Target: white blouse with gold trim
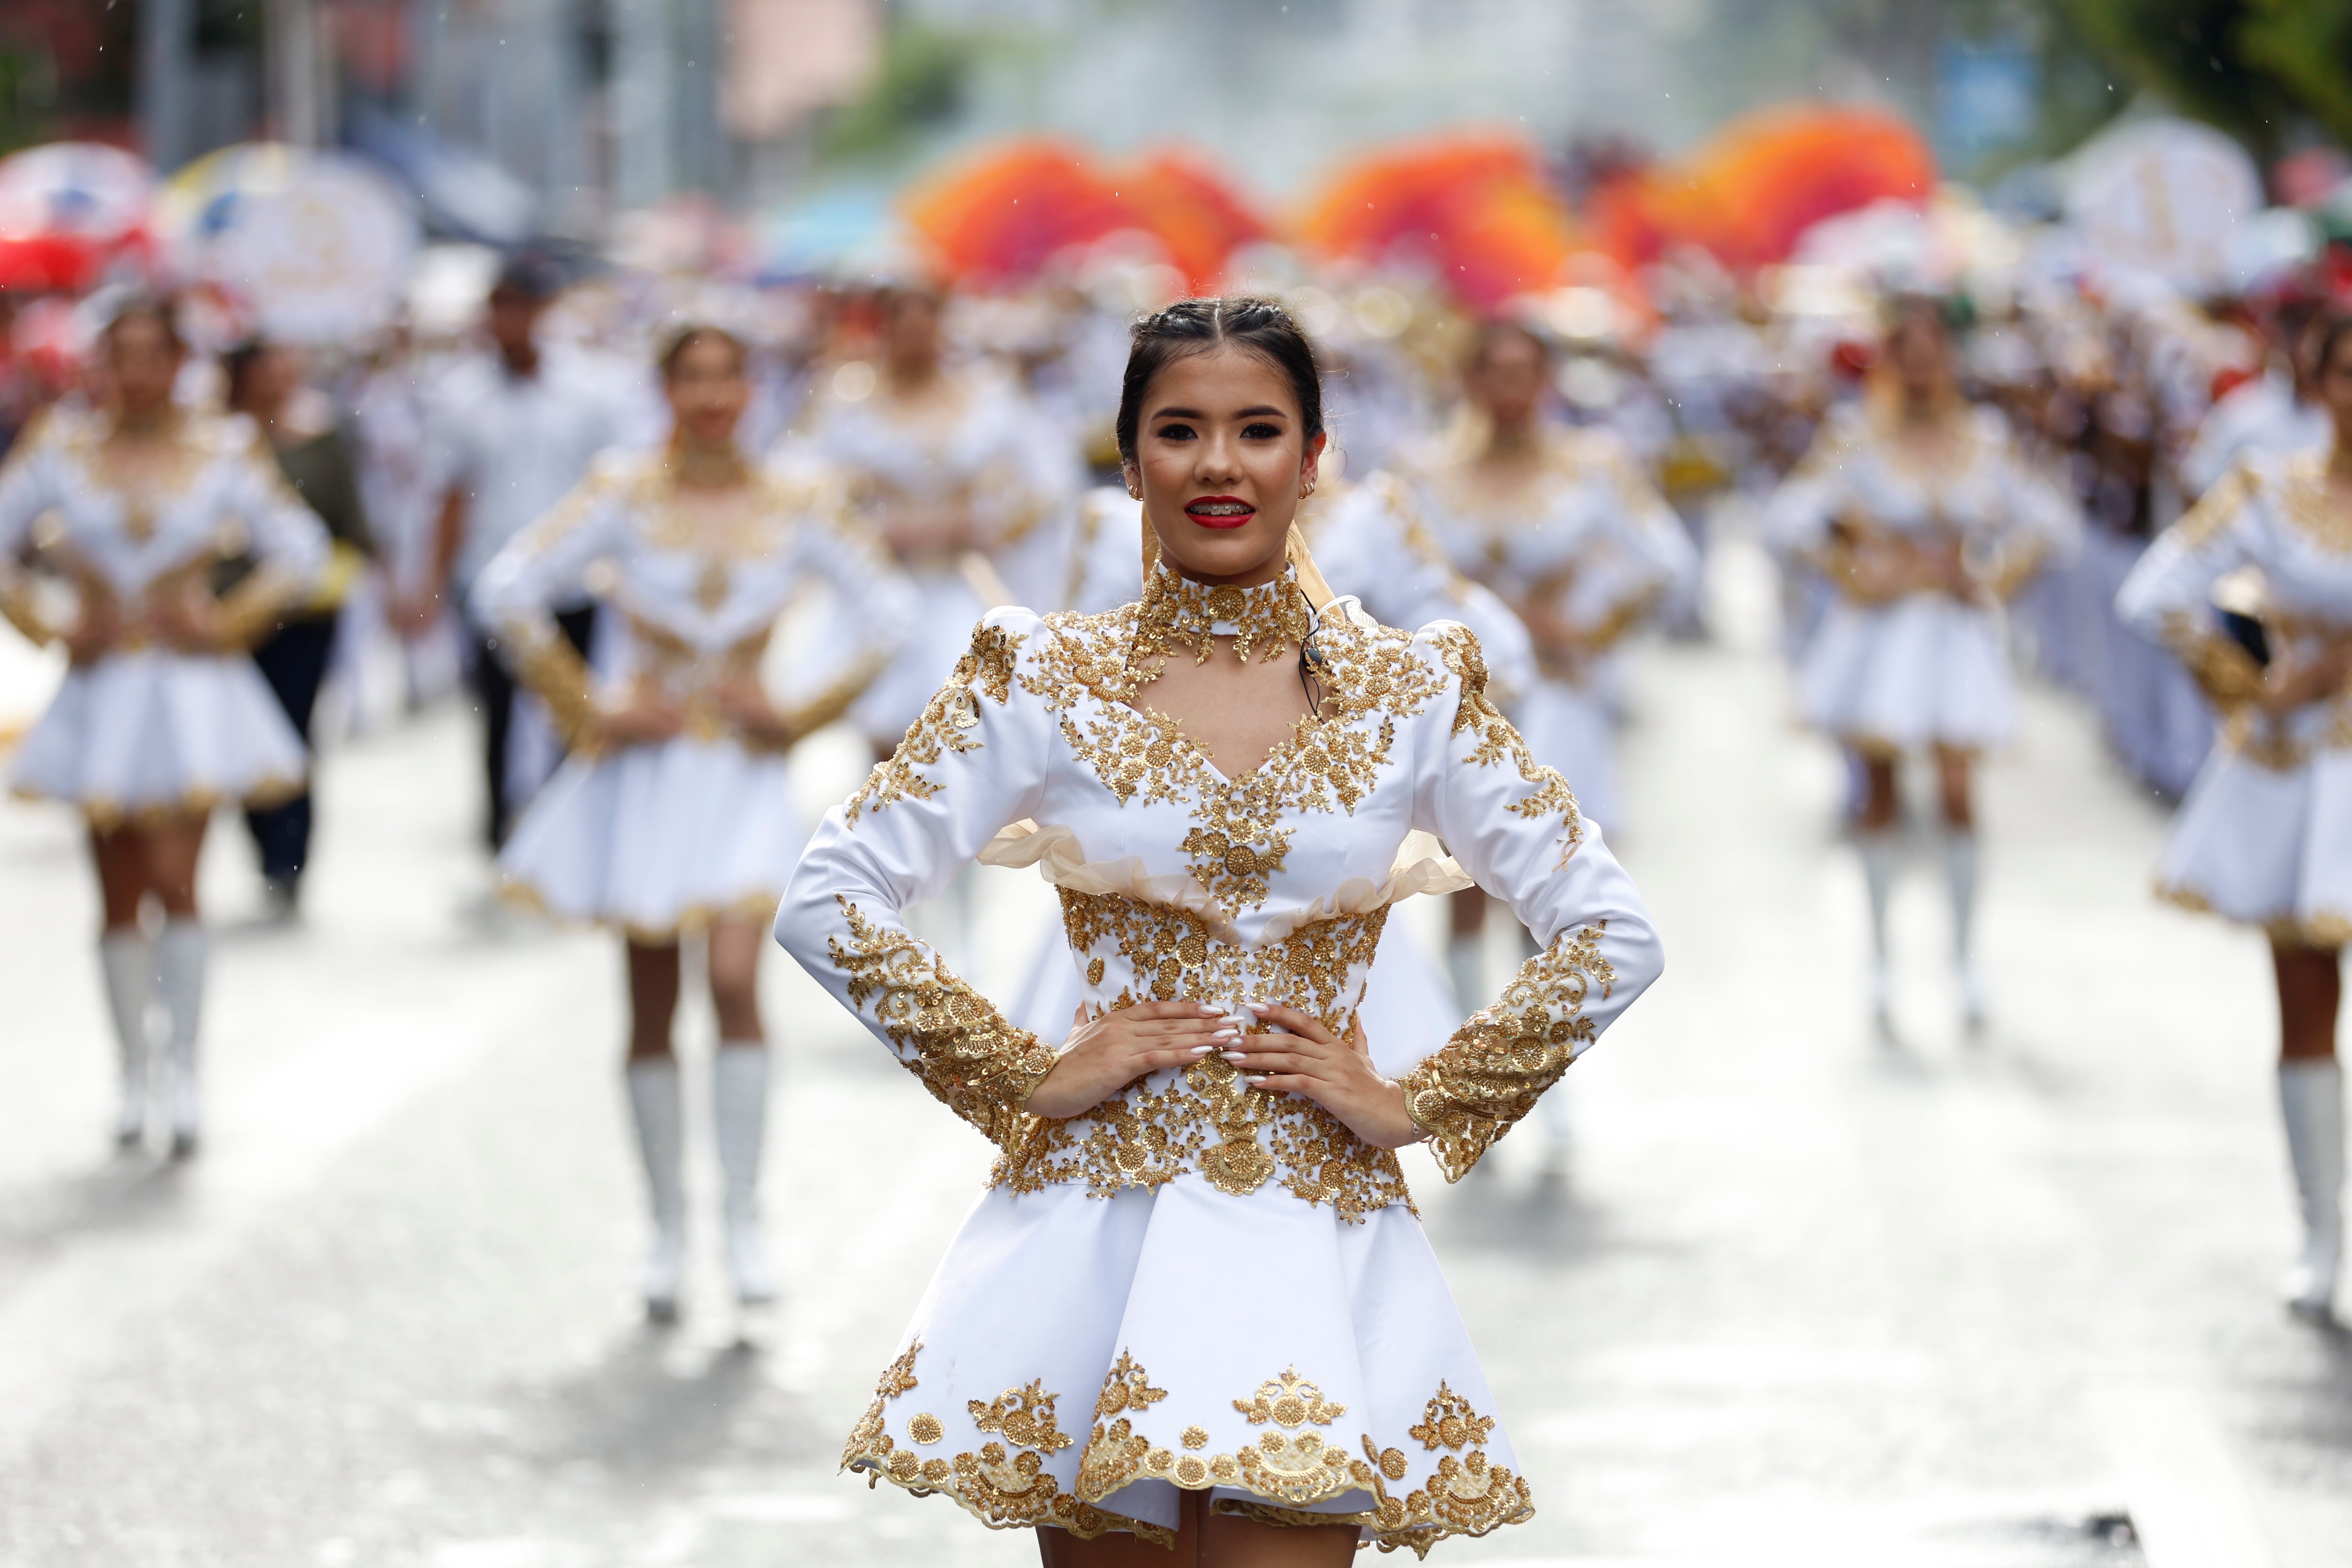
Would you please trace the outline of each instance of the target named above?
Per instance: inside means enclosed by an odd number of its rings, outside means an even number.
[[[258,803],[299,792],[308,766],[303,743],[245,650],[274,630],[284,610],[308,595],[325,570],[331,547],[325,528],[289,485],[251,421],[184,411],[174,416],[169,460],[133,479],[108,462],[111,415],[59,406],[23,432],[0,472],[0,611],[37,643],[57,638],[91,605],[110,604],[121,632],[110,652],[70,669],[54,702],[20,745],[11,780],[18,793],[74,803],[101,825],[205,809],[223,802]],[[208,601],[221,651],[182,652],[165,640],[172,600]],[[224,562],[243,556],[257,563],[231,590],[215,595],[215,572]],[[69,585],[78,606],[52,604],[44,582]]]
[[[1273,1522],[1354,1522],[1370,1541],[1417,1547],[1525,1519],[1532,1508],[1471,1344],[1419,1226],[1399,1163],[1307,1100],[1251,1089],[1221,1058],[1148,1075],[1083,1116],[1050,1121],[1022,1110],[1055,1055],[958,977],[901,918],[973,858],[1037,866],[1058,889],[1071,957],[1098,1008],[1158,997],[1282,1001],[1346,1029],[1394,900],[1475,880],[1509,905],[1542,945],[1504,994],[1448,1039],[1401,1037],[1365,1019],[1376,1062],[1397,1079],[1449,1177],[1465,1173],[1660,973],[1660,947],[1639,896],[1559,776],[1538,763],[1489,700],[1477,641],[1457,624],[1408,633],[1374,626],[1345,597],[1312,613],[1292,574],[1258,590],[1202,590],[1158,568],[1140,604],[1097,616],[993,611],[898,752],[818,828],[776,919],[777,938],[940,1099],[1000,1147],[992,1182],[951,1246],[844,1461],[918,1491],[946,1492],[988,1522],[1171,1537],[1181,1488]],[[1229,778],[1168,718],[1133,703],[1170,648],[1238,631],[1278,650],[1310,627],[1328,698],[1257,769]]]

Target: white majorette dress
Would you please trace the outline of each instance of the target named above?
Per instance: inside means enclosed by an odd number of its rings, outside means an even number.
[[[2326,491],[2326,456],[2249,455],[2147,552],[2117,594],[2117,612],[2129,625],[2173,647],[2222,718],[2218,742],[2183,803],[2158,869],[2158,891],[2172,901],[2263,927],[2280,940],[2326,948],[2352,942],[2352,694],[2341,692],[2273,717],[2257,703],[2263,669],[2221,627],[2211,595],[2219,579],[2252,568],[2261,574],[2263,631],[2273,658],[2352,636],[2352,515],[2333,506]]]
[[[1818,564],[1839,591],[1798,663],[1799,702],[1805,721],[1867,756],[1887,757],[1935,748],[1970,753],[2003,744],[2013,730],[2015,700],[1998,605],[2049,562],[2072,553],[2079,542],[2080,518],[2074,502],[2027,461],[1998,411],[1979,407],[1955,416],[1951,451],[1932,466],[1913,456],[1893,430],[1894,415],[1859,402],[1836,410],[1769,506],[1765,527],[1778,547]],[[1926,550],[1955,543],[1990,602],[1966,602],[1941,589],[1905,588],[1887,597],[1878,585]]]
[[[916,587],[920,604],[899,655],[851,709],[850,719],[877,747],[891,744],[915,719],[962,652],[966,631],[1000,588],[1016,603],[1058,605],[1066,591],[1071,528],[1079,476],[1075,447],[1057,451],[1046,438],[1047,418],[1015,384],[982,368],[946,370],[918,396],[901,397],[860,362],[835,371],[780,450],[791,459],[826,465],[847,478],[854,509],[862,512],[898,503],[959,503],[967,508],[982,558],[999,583],[974,582],[970,561],[953,556],[898,562]]]
[[[1181,1489],[1214,1492],[1214,1507],[1279,1523],[1354,1522],[1372,1542],[1416,1547],[1526,1519],[1532,1507],[1465,1331],[1420,1226],[1397,1162],[1307,1100],[1249,1090],[1222,1057],[1148,1075],[1083,1116],[1042,1120],[1021,1108],[1055,1058],[907,931],[900,910],[939,891],[967,860],[1036,866],[1059,889],[1071,956],[1099,1008],[1159,998],[1281,1001],[1346,1029],[1394,900],[1463,885],[1453,864],[1403,851],[1416,830],[1433,836],[1544,944],[1501,997],[1447,1039],[1402,1037],[1366,1019],[1377,1062],[1397,1078],[1449,1177],[1462,1175],[1660,972],[1660,948],[1638,895],[1558,775],[1537,763],[1489,700],[1475,637],[1444,622],[1413,634],[1376,626],[1342,597],[1313,612],[1294,572],[1261,588],[1208,591],[1155,568],[1141,602],[1099,616],[992,611],[903,746],[817,829],[777,918],[777,937],[944,1101],[1001,1148],[990,1184],[946,1255],[843,1461],[916,1491],[948,1493],[987,1523],[1173,1538]],[[1165,716],[1129,705],[1163,661],[1232,633],[1237,655],[1268,657],[1311,629],[1328,697],[1256,769],[1229,779]]]
[[[734,732],[717,700],[725,680],[757,677],[768,640],[789,600],[815,578],[833,585],[841,624],[862,637],[823,678],[824,689],[785,713],[802,734],[839,715],[887,661],[912,606],[911,590],[843,525],[838,489],[814,476],[752,475],[740,512],[721,524],[681,510],[664,456],[606,459],[565,501],[496,555],[475,592],[478,618],[497,630],[518,670],[569,732],[573,752],[520,822],[499,863],[509,890],[563,918],[594,921],[656,941],[718,917],[766,919],[781,896],[805,837],[793,809],[785,754]],[[600,752],[585,726],[599,689],[614,692],[656,685],[684,710],[685,731],[669,741]],[[583,666],[551,616],[584,582],[611,613],[596,674]]]
[[[1697,571],[1696,555],[1679,521],[1616,436],[1604,430],[1553,427],[1543,432],[1540,468],[1528,485],[1503,492],[1480,480],[1468,445],[1453,441],[1361,486],[1368,502],[1383,504],[1400,515],[1405,527],[1433,538],[1457,570],[1507,600],[1547,598],[1603,654],[1643,619],[1675,584]],[[1512,711],[1537,760],[1572,779],[1588,816],[1622,826],[1615,778],[1613,721],[1606,668],[1592,660],[1567,666],[1549,658],[1537,647],[1538,678]]]
[[[0,607],[36,641],[54,637],[33,584],[14,564],[29,540],[40,569],[70,580],[83,597],[112,600],[123,632],[109,653],[70,670],[50,708],[20,744],[11,783],[19,794],[75,803],[93,823],[108,826],[206,810],[222,802],[261,803],[299,794],[308,767],[304,745],[244,649],[270,632],[281,610],[310,591],[330,556],[327,531],[288,483],[249,420],[183,412],[173,416],[172,461],[134,482],[109,467],[105,447],[114,418],[107,413],[54,408],[24,433],[0,472]],[[155,621],[170,595],[209,596],[217,565],[247,555],[257,566],[218,601],[216,621],[231,652],[184,653],[163,644]]]

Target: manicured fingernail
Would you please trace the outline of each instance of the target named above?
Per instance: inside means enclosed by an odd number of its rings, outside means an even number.
[[[1211,1005],[1203,1003],[1197,1005],[1197,1012],[1205,1016],[1216,1016],[1219,1009]]]
[[[1253,1089],[1264,1089],[1268,1081],[1267,1078],[1263,1077],[1252,1078],[1247,1080]]]
[[[1214,1032],[1211,1038],[1220,1040],[1239,1038],[1239,1031],[1234,1028],[1228,1027]]]
[[[1217,1048],[1213,1045],[1203,1045],[1190,1048],[1192,1054],[1197,1058],[1208,1054]]]
[[[1253,1014],[1261,1014],[1269,1009],[1272,1005],[1267,1003],[1255,1001],[1244,1004]]]

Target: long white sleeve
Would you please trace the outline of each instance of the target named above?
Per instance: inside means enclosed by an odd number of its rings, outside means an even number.
[[[2263,673],[2252,658],[2218,626],[2210,595],[2216,579],[2249,561],[2245,531],[2251,521],[2257,477],[2242,460],[2207,491],[2202,499],[2144,552],[2116,593],[2117,616],[2142,635],[2169,647],[2215,706],[2226,712],[2252,700],[2261,689]]]
[[[1054,1051],[1008,1020],[906,928],[904,909],[941,890],[1001,827],[1032,814],[1043,785],[1055,731],[1054,716],[1018,680],[1030,641],[1052,635],[1030,611],[1000,608],[977,626],[970,650],[898,746],[846,803],[827,812],[806,850],[777,912],[775,939],[823,985],[861,1019],[940,1100],[1005,1148],[1022,1126],[1021,1104],[1054,1065]]]
[[[1451,723],[1432,725],[1419,768],[1414,825],[1436,835],[1469,876],[1508,906],[1541,945],[1497,1001],[1473,1016],[1449,1042],[1402,1079],[1410,1108],[1451,1180],[1465,1173],[1664,969],[1661,945],[1640,896],[1591,824],[1582,819],[1564,779],[1536,761],[1486,694],[1483,660],[1475,637],[1457,626],[1434,629],[1419,640],[1452,673]]]

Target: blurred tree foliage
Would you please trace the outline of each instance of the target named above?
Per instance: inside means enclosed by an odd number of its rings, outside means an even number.
[[[2243,138],[2266,158],[2278,154],[2298,121],[2313,121],[2338,141],[2352,143],[2352,0],[2056,0],[2056,7],[2076,25],[2094,49],[2138,84],[2154,89],[2182,110],[2219,124]]]
[[[886,157],[901,150],[918,136],[953,119],[965,106],[970,72],[976,54],[974,40],[959,33],[902,20],[890,26],[885,37],[881,60],[866,92],[831,115],[819,139],[820,156],[832,161]]]

